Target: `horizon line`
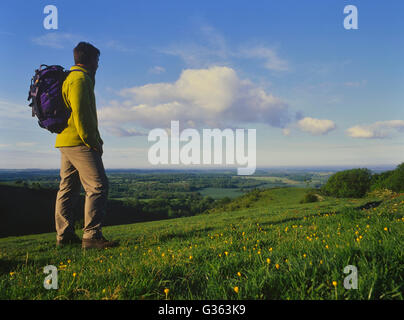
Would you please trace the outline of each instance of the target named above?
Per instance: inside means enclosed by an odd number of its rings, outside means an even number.
[[[284,165],[262,166],[256,167],[256,170],[281,169],[313,169],[317,168],[322,169],[350,168],[395,168],[400,164],[367,164],[363,165],[351,164],[344,164],[342,165]],[[172,166],[164,168],[160,167],[158,168],[150,167],[117,167],[105,168],[105,170],[144,170],[165,171],[169,170],[174,171],[193,171],[191,170],[207,171],[211,170],[218,171],[218,170],[227,171],[237,169],[237,167],[213,167],[209,168],[205,167],[197,167],[177,168]],[[0,168],[0,171],[4,171],[41,170],[60,170],[59,166],[54,168]]]

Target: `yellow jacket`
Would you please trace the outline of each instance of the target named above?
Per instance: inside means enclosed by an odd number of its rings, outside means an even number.
[[[68,75],[62,86],[62,95],[65,103],[71,110],[71,115],[68,121],[68,126],[60,133],[56,137],[55,148],[84,145],[99,150],[103,143],[98,130],[98,124],[94,91],[94,81],[90,76],[87,70],[79,66],[74,65],[70,70],[82,70],[72,72]]]

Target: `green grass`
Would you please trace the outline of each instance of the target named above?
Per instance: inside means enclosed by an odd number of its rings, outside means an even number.
[[[404,195],[376,195],[362,199],[345,199],[325,198],[322,202],[303,204],[299,203],[307,189],[282,188],[263,191],[252,205],[235,210],[191,217],[103,228],[106,238],[120,239],[120,247],[111,249],[83,251],[80,247],[55,248],[55,234],[47,234],[0,239],[0,299],[7,299],[363,299],[403,299],[403,268]],[[43,268],[47,265],[59,266],[59,290],[47,290],[43,288],[44,275]],[[358,290],[346,290],[343,285],[344,277],[343,268],[348,265],[354,265],[358,268],[359,286]],[[376,208],[359,210],[353,209],[375,200],[384,201]]]

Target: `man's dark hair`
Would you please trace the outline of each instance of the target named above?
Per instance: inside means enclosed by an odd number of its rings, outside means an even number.
[[[85,42],[80,42],[74,49],[73,51],[75,64],[79,64],[88,65],[98,58],[100,54],[100,50],[95,47],[89,43]]]

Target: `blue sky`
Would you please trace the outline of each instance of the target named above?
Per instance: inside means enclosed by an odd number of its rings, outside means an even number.
[[[255,128],[257,132],[257,166],[333,166],[337,165],[360,166],[397,165],[403,161],[404,102],[404,1],[313,1],[214,1],[195,1],[2,1],[0,5],[0,64],[3,75],[0,79],[0,168],[59,168],[59,152],[54,147],[55,136],[37,126],[26,101],[29,83],[34,71],[41,63],[61,65],[68,68],[73,64],[72,49],[80,41],[89,41],[101,50],[100,65],[96,79],[96,94],[100,131],[105,144],[104,163],[107,168],[148,168],[147,152],[151,144],[147,140],[147,133],[155,127],[168,128],[171,120],[179,120],[183,127],[208,128]],[[358,8],[359,30],[345,30],[343,9],[348,3]],[[58,8],[58,30],[47,30],[43,27],[44,7],[50,3]]]

